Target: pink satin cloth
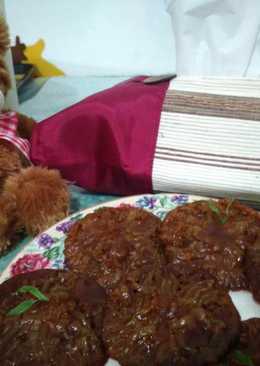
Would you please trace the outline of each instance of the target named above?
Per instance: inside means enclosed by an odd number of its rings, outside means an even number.
[[[34,164],[59,169],[64,178],[92,192],[126,195],[152,192],[152,168],[162,106],[165,94],[169,84],[168,81],[150,85],[142,83],[143,77],[137,77],[121,83],[111,88],[93,95],[57,114],[39,123],[33,132],[31,143],[31,160]]]

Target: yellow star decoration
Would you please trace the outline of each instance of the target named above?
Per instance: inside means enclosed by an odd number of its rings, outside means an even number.
[[[45,43],[43,39],[39,39],[35,44],[26,47],[24,51],[24,55],[25,55],[27,59],[24,63],[27,63],[32,64],[36,67],[38,74],[38,76],[48,77],[57,76],[63,76],[64,72],[54,65],[46,60],[43,56],[43,52],[45,48]]]

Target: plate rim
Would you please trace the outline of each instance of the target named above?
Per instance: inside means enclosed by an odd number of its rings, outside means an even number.
[[[10,278],[8,275],[9,270],[13,263],[15,263],[23,253],[26,253],[26,249],[43,234],[50,232],[56,228],[59,225],[70,220],[71,218],[80,214],[84,213],[84,217],[91,213],[97,209],[104,207],[116,207],[122,203],[130,204],[129,200],[130,201],[136,201],[141,198],[145,197],[168,196],[166,197],[185,195],[183,196],[187,196],[190,201],[193,202],[201,200],[207,200],[211,199],[215,200],[218,198],[204,196],[181,193],[176,192],[172,193],[166,192],[167,193],[160,192],[156,193],[151,193],[134,195],[117,198],[104,202],[85,208],[78,210],[67,216],[63,219],[57,222],[28,241],[21,251],[19,251],[4,269],[0,274],[0,284],[4,282]]]
[[[67,216],[39,234],[30,240],[26,245],[11,261],[0,275],[0,284],[11,278],[5,275],[8,271],[12,264],[17,260],[21,253],[26,252],[26,248],[41,235],[55,229],[58,225],[64,222],[68,221],[74,216],[84,213],[84,217],[96,210],[96,209],[104,207],[116,207],[122,203],[130,204],[132,200],[136,202],[140,198],[146,197],[161,196],[173,197],[171,196],[180,196],[182,195],[188,197],[188,203],[190,203],[202,200],[217,200],[220,198],[181,193],[176,192],[174,193],[163,193],[159,192],[154,194],[149,193],[129,196],[111,199],[110,201],[103,202],[89,207],[81,209]],[[105,366],[121,366],[116,360],[109,358]],[[234,296],[239,295],[243,292],[245,292],[252,297],[252,293],[245,291],[238,291],[233,293]],[[238,308],[234,301],[231,290],[229,294],[235,306],[238,310]],[[242,315],[241,320],[249,319],[253,316],[242,319]]]

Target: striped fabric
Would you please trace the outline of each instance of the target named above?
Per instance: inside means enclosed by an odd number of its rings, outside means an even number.
[[[19,151],[26,157],[29,162],[30,160],[29,156],[30,148],[30,144],[28,140],[19,137],[17,134],[18,118],[16,113],[14,112],[8,112],[4,113],[0,113],[0,139],[2,139],[10,142],[17,147]]]
[[[245,79],[209,78],[197,79],[180,77],[171,81],[165,98],[162,112],[153,168],[153,187],[155,191],[183,192],[222,197],[230,196],[251,202],[260,202],[260,79]]]

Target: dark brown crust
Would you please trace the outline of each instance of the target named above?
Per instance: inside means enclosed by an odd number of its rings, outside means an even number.
[[[177,292],[164,280],[164,292],[160,288],[151,295],[136,297],[130,307],[125,306],[113,307],[108,308],[104,322],[104,341],[110,356],[118,360],[121,366],[158,366],[162,365],[191,366],[207,365],[218,360],[229,348],[236,339],[239,333],[240,318],[227,293],[223,290],[214,288],[210,282],[203,282],[183,288]]]
[[[88,366],[92,365],[103,366],[107,358],[103,351],[102,345],[95,331],[95,320],[99,321],[101,309],[105,298],[98,286],[92,283],[92,290],[89,289],[90,281],[87,285],[86,280],[62,271],[45,270],[17,276],[1,285],[0,296],[0,366],[6,366],[51,365],[77,366],[81,365]],[[17,317],[11,317],[6,315],[8,311],[32,296],[27,294],[17,294],[17,289],[24,285],[29,285],[37,287],[49,298],[49,302],[41,302],[36,304],[24,314]],[[85,295],[88,291],[94,292],[94,287],[99,295],[99,303],[96,295],[96,302],[88,301],[92,296]],[[84,281],[81,288],[77,288],[80,281]]]
[[[236,343],[229,352],[224,358],[224,359],[217,364],[211,365],[212,366],[241,366],[242,364],[239,360],[237,354],[238,352],[245,357],[251,360],[252,364],[255,366],[260,366],[260,318],[251,318],[251,319],[241,322],[240,333],[240,337]],[[243,364],[250,365],[248,362]]]
[[[214,203],[218,208],[221,217],[210,209],[208,201],[200,201],[180,207],[169,213],[163,223],[160,230],[160,238],[165,250],[168,263],[171,264],[176,275],[182,280],[187,281],[194,276],[200,279],[214,279],[218,285],[227,289],[237,290],[238,289],[244,289],[248,287],[244,269],[245,251],[247,247],[252,247],[260,235],[260,215],[256,211],[245,206],[236,201],[230,205],[230,201],[224,199]],[[226,219],[225,223],[221,222],[221,219]],[[225,214],[228,209],[228,215]]]
[[[248,354],[251,358],[253,362],[256,366],[260,364],[260,318],[253,318],[246,321],[242,322],[242,327],[240,337],[240,349],[244,350],[244,353]]]
[[[135,366],[140,365],[144,366],[165,365],[170,365],[169,361],[174,353],[175,348],[171,351],[170,337],[167,319],[167,315],[172,299],[172,295],[177,290],[173,280],[164,277],[152,293],[146,295],[142,294],[136,295],[132,300],[131,304],[116,304],[110,303],[106,311],[103,330],[103,339],[108,352],[111,358],[117,359],[121,366]]]
[[[210,209],[208,202],[203,201],[181,207],[170,213],[162,224],[155,216],[141,209],[125,207],[100,209],[74,224],[65,243],[65,257],[72,272],[44,271],[17,277],[2,285],[0,291],[0,363],[12,354],[6,346],[7,338],[5,332],[10,335],[14,328],[14,339],[20,340],[21,329],[28,332],[27,323],[32,321],[37,330],[37,336],[23,340],[23,356],[18,353],[20,361],[13,366],[32,365],[30,358],[34,358],[34,365],[45,365],[47,355],[55,354],[53,365],[103,365],[106,359],[105,354],[119,361],[122,366],[202,366],[217,365],[222,357],[230,358],[236,346],[249,353],[258,362],[258,341],[259,319],[249,326],[245,321],[241,329],[240,317],[228,294],[230,288],[247,288],[247,280],[252,288],[258,286],[254,276],[258,271],[258,258],[255,251],[258,247],[260,221],[258,213],[236,202],[230,206],[226,223],[221,222],[219,216]],[[28,280],[33,283],[52,299],[50,304],[38,304],[19,319],[18,324],[6,316],[6,311],[18,302],[14,291]],[[60,336],[57,325],[66,336],[62,344],[55,345],[55,350],[64,348],[64,342],[72,344],[75,338],[81,343],[81,336],[87,341],[72,361],[60,352],[54,351],[52,345]],[[227,212],[228,201],[220,200],[216,205],[222,216]],[[75,317],[85,322],[76,325],[76,333],[70,332]],[[43,331],[49,334],[43,344],[38,341]],[[55,331],[46,330],[46,324],[54,324]],[[80,354],[85,353],[87,362],[80,363]],[[256,338],[250,347],[246,341],[254,337]],[[25,350],[33,349],[29,359]],[[35,325],[36,318],[40,320],[40,325]],[[9,366],[10,362],[2,365]],[[42,344],[40,351],[38,344]]]
[[[253,318],[246,321],[242,322],[241,332],[240,336],[240,340],[239,349],[240,349],[246,354],[251,357],[252,360],[255,366],[260,365],[260,318]]]
[[[249,285],[249,287],[253,294],[256,301],[260,303],[260,237],[253,247],[248,248],[246,252],[245,271]]]
[[[134,293],[147,292],[153,287],[153,283],[159,280],[162,264],[164,264],[164,257],[161,253],[156,238],[157,230],[160,224],[160,220],[153,215],[141,209],[140,208],[105,208],[99,210],[76,223],[72,228],[65,243],[65,258],[70,269],[84,273],[93,278],[103,287],[106,289],[112,301],[124,301],[128,302]]]
[[[178,357],[176,361],[177,365],[193,366],[198,365],[207,365],[217,361],[222,355],[226,353],[238,337],[240,329],[240,317],[228,294],[225,290],[215,287],[213,281],[203,281],[201,282],[193,283],[182,287],[178,294],[177,310],[170,323],[171,332],[175,337],[179,348]]]

